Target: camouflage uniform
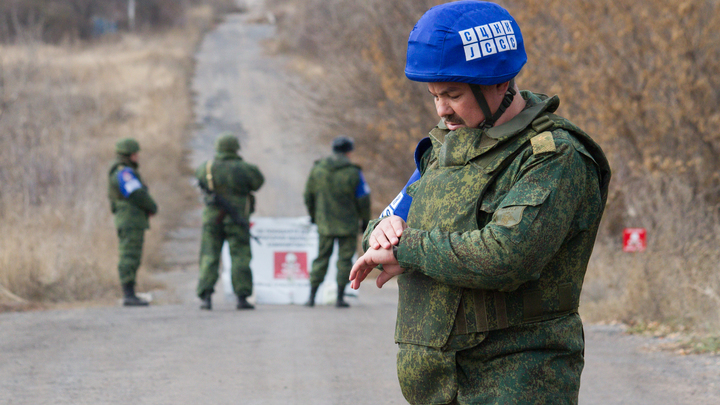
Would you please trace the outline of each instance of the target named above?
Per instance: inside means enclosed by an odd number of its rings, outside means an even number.
[[[317,224],[319,236],[319,246],[318,257],[313,261],[310,282],[312,291],[316,291],[318,286],[324,281],[333,247],[334,240],[338,240],[339,252],[337,267],[338,296],[341,301],[352,265],[352,257],[357,247],[357,233],[362,231],[369,221],[370,211],[370,198],[369,189],[363,177],[360,167],[351,163],[348,157],[340,152],[315,162],[307,181],[304,193],[305,204],[312,222]]]
[[[128,294],[134,297],[134,287],[136,280],[136,274],[141,262],[144,235],[144,231],[149,228],[149,215],[157,213],[157,206],[150,194],[147,187],[142,181],[138,168],[138,164],[130,160],[130,155],[139,151],[139,145],[133,139],[123,139],[116,144],[117,160],[112,166],[109,172],[108,193],[111,210],[114,215],[114,221],[119,239],[119,258],[118,269],[120,280],[127,298]]]
[[[397,260],[406,271],[398,277],[399,299],[395,340],[399,344],[398,375],[405,398],[412,404],[518,404],[577,404],[584,346],[582,324],[577,312],[582,282],[607,197],[610,169],[602,150],[580,129],[554,113],[560,100],[522,91],[527,103],[525,110],[505,124],[485,130],[466,128],[450,131],[441,123],[430,134],[431,147],[423,155],[420,166],[422,177],[406,189],[412,199],[407,224],[396,250]],[[370,232],[379,219],[369,225],[364,238],[365,249]]]
[[[241,301],[252,294],[253,287],[251,270],[249,264],[251,259],[250,238],[250,228],[235,223],[227,212],[218,206],[213,199],[205,195],[206,206],[203,212],[203,229],[199,264],[200,272],[197,293],[200,298],[209,300],[219,276],[220,253],[224,242],[228,241],[231,258],[231,272],[234,291]],[[214,191],[228,200],[246,221],[254,210],[254,197],[251,193],[258,190],[264,182],[264,178],[257,166],[245,162],[237,153],[239,146],[237,139],[230,135],[220,136],[216,144],[217,152],[211,164],[211,175]],[[207,187],[208,183],[207,168],[209,162],[204,162],[196,170],[195,175],[198,181]]]

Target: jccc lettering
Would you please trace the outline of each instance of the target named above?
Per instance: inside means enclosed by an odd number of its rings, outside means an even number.
[[[511,20],[503,20],[459,31],[464,47],[466,61],[477,59],[498,53],[517,49],[517,42]]]

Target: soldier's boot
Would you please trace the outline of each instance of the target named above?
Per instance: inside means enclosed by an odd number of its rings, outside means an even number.
[[[208,291],[205,291],[200,298],[202,302],[202,303],[200,307],[201,310],[212,310],[212,304],[211,297],[212,293]]]
[[[247,296],[243,295],[239,295],[238,298],[238,303],[236,307],[239,310],[252,309],[256,308],[254,306],[247,301]]]
[[[351,306],[344,300],[344,295],[345,285],[338,285],[337,298],[335,306],[339,308],[347,308]]]
[[[134,282],[130,282],[122,285],[124,297],[123,300],[123,306],[148,306],[149,302],[141,299],[135,295],[134,286]]]
[[[319,286],[312,287],[311,285],[310,295],[308,300],[304,305],[308,307],[314,307],[316,294]]]

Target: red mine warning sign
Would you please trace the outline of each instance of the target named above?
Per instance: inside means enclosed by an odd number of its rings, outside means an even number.
[[[625,228],[623,234],[623,252],[643,252],[646,248],[646,228]]]

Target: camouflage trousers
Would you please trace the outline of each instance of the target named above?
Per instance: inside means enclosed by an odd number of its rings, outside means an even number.
[[[142,252],[144,240],[144,229],[140,228],[118,228],[117,232],[119,240],[119,254],[118,271],[121,284],[135,283],[137,271],[141,263]]]
[[[234,293],[238,296],[251,296],[253,289],[252,273],[249,264],[251,259],[250,238],[249,232],[237,224],[219,223],[212,222],[203,225],[201,246],[199,263],[200,269],[199,279],[196,292],[200,298],[206,292],[213,293],[215,285],[219,277],[219,269],[222,249],[224,242],[228,242],[231,259],[231,276]]]
[[[451,336],[443,349],[400,343],[397,359],[398,376],[403,394],[410,404],[577,404],[578,400],[581,373],[584,365],[584,340],[582,326],[579,315],[573,314],[563,318],[488,332]]]
[[[312,287],[317,287],[323,282],[326,275],[333,249],[335,240],[337,239],[339,247],[337,266],[337,275],[336,279],[339,286],[345,286],[349,281],[349,276],[352,265],[352,259],[357,247],[357,238],[355,235],[349,236],[335,236],[319,235],[319,243],[318,256],[313,262],[310,277],[310,283]]]

